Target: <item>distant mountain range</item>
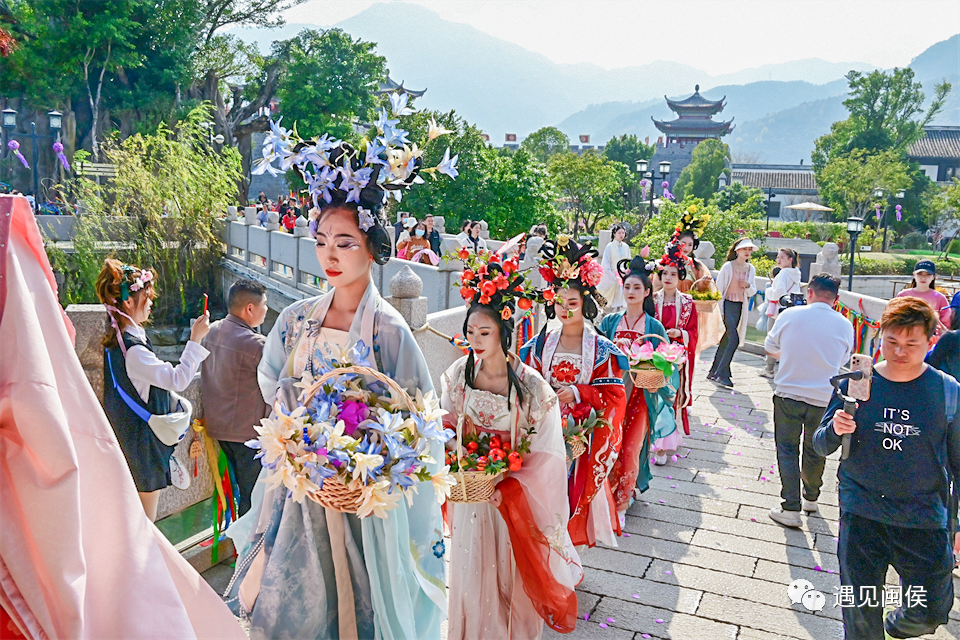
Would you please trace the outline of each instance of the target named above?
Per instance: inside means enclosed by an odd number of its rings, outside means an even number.
[[[575,140],[576,135],[591,134],[593,144],[603,144],[614,135],[631,132],[654,140],[658,134],[649,117],[672,119],[662,96],[686,97],[698,83],[704,96],[714,99],[727,96],[727,107],[719,118],[735,118],[736,130],[725,139],[734,150],[760,153],[766,162],[796,162],[809,156],[814,138],[829,130],[830,123],[846,116],[842,104],[846,83],[842,76],[851,69],[870,71],[877,68],[864,62],[830,63],[816,58],[758,67],[715,76],[687,65],[664,61],[610,70],[590,64],[556,64],[544,56],[486,34],[469,25],[444,21],[439,15],[418,5],[394,2],[378,4],[336,25],[356,38],[377,42],[377,52],[387,58],[392,78],[414,89],[428,89],[417,105],[428,109],[453,110],[488,133],[493,144],[502,144],[505,133],[517,133],[520,139],[543,126],[556,125]],[[930,94],[933,80],[945,78],[960,85],[960,35],[925,50],[911,65]],[[238,29],[232,32],[268,52],[271,41],[289,38],[305,28],[324,28],[314,24],[289,24],[278,29]],[[938,121],[944,124],[960,124],[960,86],[951,95],[950,107]]]

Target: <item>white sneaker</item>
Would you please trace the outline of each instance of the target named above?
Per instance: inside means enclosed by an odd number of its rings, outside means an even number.
[[[781,508],[770,509],[769,515],[771,519],[780,524],[788,527],[799,528],[801,527],[801,516],[800,512],[790,511],[785,511]]]
[[[661,466],[666,465],[668,460],[667,456],[665,452],[657,452],[654,461],[656,466]]]
[[[771,379],[775,378],[775,372],[771,370],[763,369],[758,375],[764,378]]]
[[[802,498],[802,511],[809,513],[814,513],[818,512],[818,505],[817,501],[812,501]]]

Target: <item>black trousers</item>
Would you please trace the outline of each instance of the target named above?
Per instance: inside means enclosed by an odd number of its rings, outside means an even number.
[[[251,507],[251,495],[262,468],[260,461],[254,458],[258,451],[247,447],[241,442],[217,441],[226,456],[239,488],[238,502],[239,506],[239,515],[245,514]]]
[[[731,381],[731,362],[740,343],[738,329],[744,302],[736,302],[723,299],[723,319],[725,330],[724,334],[717,348],[710,373],[710,377],[716,377],[722,381],[727,382]]]
[[[820,425],[825,409],[799,401],[774,395],[774,408],[775,438],[778,465],[782,486],[781,493],[783,510],[799,512],[801,508],[800,486],[802,482],[803,496],[806,500],[816,501],[819,496],[826,459],[813,449],[813,434]],[[803,444],[801,460],[801,438]]]
[[[941,625],[947,623],[954,596],[952,573],[954,562],[951,537],[947,529],[918,529],[892,526],[849,513],[842,513],[838,550],[842,587],[852,586],[856,606],[844,607],[842,613],[846,640],[884,640],[884,631],[894,638],[911,638],[932,633]],[[902,605],[883,619],[883,586],[888,564],[894,567],[901,579]],[[923,607],[917,599],[911,603],[908,598],[909,591],[923,594]],[[868,598],[872,591],[877,594],[875,598]],[[866,587],[866,596],[860,587]]]

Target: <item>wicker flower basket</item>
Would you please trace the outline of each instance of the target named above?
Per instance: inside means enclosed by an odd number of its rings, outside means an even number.
[[[651,363],[642,363],[629,370],[633,381],[634,386],[648,390],[655,391],[667,385],[666,376]],[[647,338],[656,338],[665,343],[667,342],[663,337],[657,334],[645,334],[638,339],[640,340]]]
[[[308,494],[310,498],[325,507],[344,513],[356,513],[362,501],[362,482],[351,482],[349,486],[345,484],[343,479],[337,475],[325,480],[319,491]],[[312,386],[306,390],[304,400],[306,406],[327,380],[345,374],[357,374],[374,378],[380,382],[398,392],[411,412],[417,412],[416,405],[404,389],[391,379],[377,370],[371,368],[358,366],[351,366],[335,369],[317,378]]]
[[[496,484],[502,474],[488,474],[483,471],[458,471],[452,473],[456,481],[455,485],[451,488],[450,501],[457,503],[477,503],[488,502],[495,490]]]
[[[712,312],[716,308],[719,303],[719,300],[695,300],[693,301],[698,314]]]
[[[462,450],[461,446],[466,410],[466,405],[457,422],[456,433],[457,444],[456,448],[459,470],[451,473],[457,483],[451,489],[449,500],[455,503],[480,503],[489,501],[496,489],[496,485],[503,473],[489,474],[484,471],[463,471]],[[513,429],[516,423],[511,421],[512,426],[511,433],[511,442],[515,442],[515,433]]]
[[[570,451],[568,458],[568,462],[577,459],[585,453],[587,449],[585,444],[581,440],[577,440],[569,445]]]

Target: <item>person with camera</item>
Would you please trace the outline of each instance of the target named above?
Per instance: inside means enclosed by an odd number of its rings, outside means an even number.
[[[841,587],[854,597],[842,611],[846,640],[872,640],[886,637],[909,638],[933,633],[947,621],[954,597],[952,574],[960,544],[957,523],[956,479],[960,473],[960,415],[956,409],[960,383],[923,361],[938,325],[937,312],[925,301],[911,296],[890,300],[881,319],[883,361],[874,368],[868,400],[858,402],[855,416],[846,412],[841,394],[835,392],[813,441],[819,454],[828,455],[841,446],[844,436],[850,435],[849,455],[839,466],[840,533],[838,547]],[[900,577],[900,604],[884,618],[883,611],[888,601],[884,587],[888,564],[894,568]],[[842,383],[839,392],[847,393],[846,381]]]
[[[770,518],[782,525],[799,528],[801,524],[801,510],[810,513],[816,512],[825,463],[824,456],[816,452],[813,446],[813,434],[819,425],[833,392],[829,379],[838,374],[840,368],[848,362],[854,346],[854,332],[851,323],[832,308],[839,293],[840,280],[834,276],[820,274],[811,279],[807,289],[806,304],[793,306],[782,311],[773,329],[765,339],[765,351],[781,363],[775,377],[774,410],[775,441],[781,485],[782,506],[769,511]],[[802,461],[800,447],[801,439],[803,443]]]

